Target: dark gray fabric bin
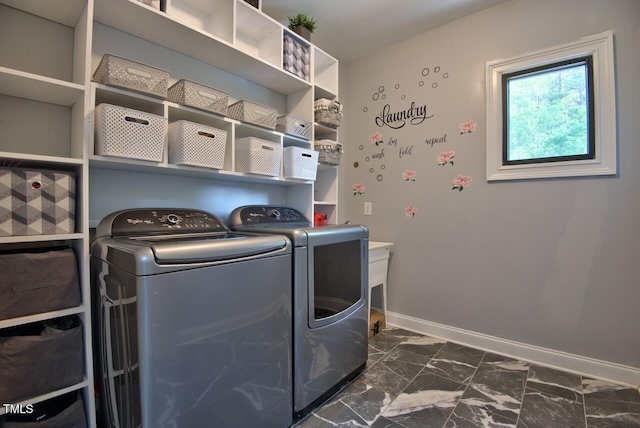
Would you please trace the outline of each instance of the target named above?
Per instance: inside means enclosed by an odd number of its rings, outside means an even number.
[[[15,420],[6,420],[3,424],[0,420],[0,428],[85,428],[88,426],[83,401],[81,395],[77,392],[73,392],[65,395],[75,397],[75,400],[64,408],[55,408],[63,404],[67,397],[58,397],[39,403],[33,405],[34,410],[31,418],[22,417]],[[4,419],[10,419],[12,415],[7,415]]]
[[[80,290],[75,253],[70,249],[33,253],[27,252],[12,254],[0,254],[0,312],[0,320],[7,319],[63,309],[80,305],[81,301]]]
[[[12,403],[58,390],[82,382],[84,377],[84,363],[82,325],[77,315],[43,322],[5,329],[0,332],[0,392],[0,403]]]

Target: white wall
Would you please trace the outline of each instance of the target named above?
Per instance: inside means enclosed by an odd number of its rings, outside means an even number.
[[[346,218],[369,225],[372,240],[394,242],[389,277],[389,310],[398,314],[513,341],[640,369],[640,167],[640,78],[640,3],[636,0],[515,0],[407,40],[346,65],[344,86],[347,129],[346,151]],[[615,31],[619,172],[618,176],[500,182],[486,182],[485,63],[572,41],[609,30]],[[396,130],[374,123],[386,103],[394,111],[408,108],[412,101],[418,106],[425,105],[430,118],[418,125],[408,125]],[[472,185],[462,191],[452,191],[452,180],[458,173],[473,177]],[[456,151],[454,165],[437,166],[436,158],[443,149]],[[460,135],[458,124],[473,119],[478,125],[476,132]],[[376,147],[367,138],[377,130],[384,135],[384,144]],[[363,216],[363,201],[373,201],[373,216]],[[417,171],[416,182],[402,180],[405,169]],[[365,184],[365,194],[353,196],[352,184]],[[446,135],[446,143],[425,144],[425,140]],[[404,210],[409,205],[419,208],[414,217],[406,217]],[[400,158],[400,148],[413,148]],[[384,158],[372,158],[384,148]],[[397,140],[396,145],[388,145],[390,137]]]

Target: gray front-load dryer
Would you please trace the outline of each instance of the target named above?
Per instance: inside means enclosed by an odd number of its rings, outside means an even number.
[[[272,235],[283,235],[289,238],[294,246],[293,261],[293,306],[294,316],[293,367],[294,419],[300,418],[312,410],[361,372],[365,367],[368,355],[367,295],[368,289],[368,229],[360,225],[337,225],[314,228],[300,212],[292,208],[276,206],[244,206],[233,211],[228,222],[232,229]]]
[[[121,428],[286,427],[292,423],[292,385],[291,244],[284,236],[245,236],[230,232],[222,222],[212,214],[197,210],[140,209],[113,213],[101,222],[91,248],[95,357],[101,426]]]

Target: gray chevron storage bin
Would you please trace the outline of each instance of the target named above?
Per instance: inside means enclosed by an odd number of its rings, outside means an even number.
[[[293,36],[285,32],[284,37],[284,45],[283,68],[287,71],[303,79],[308,80],[310,79],[310,50],[309,46]]]
[[[71,172],[26,169],[20,168],[0,168],[0,236],[66,234],[75,233],[76,192],[76,184],[75,175]]]

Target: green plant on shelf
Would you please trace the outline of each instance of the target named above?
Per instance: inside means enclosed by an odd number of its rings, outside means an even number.
[[[315,30],[317,21],[303,13],[300,13],[295,16],[288,16],[289,22],[289,29],[293,30],[296,27],[302,26],[308,29],[312,34]]]

